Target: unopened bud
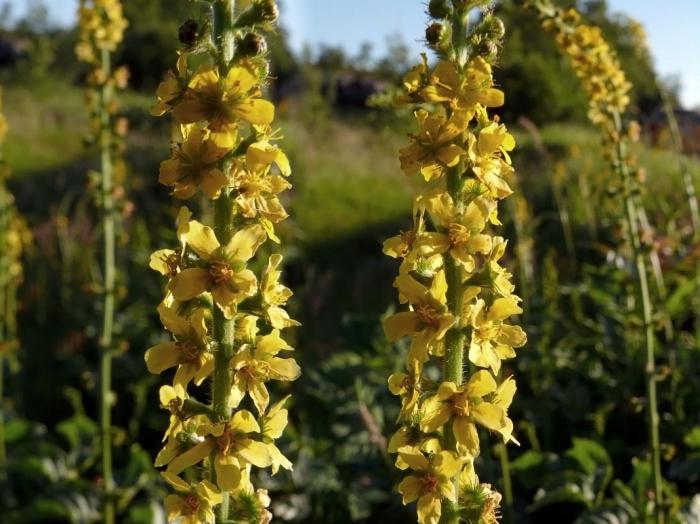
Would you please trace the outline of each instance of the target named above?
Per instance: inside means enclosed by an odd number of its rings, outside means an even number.
[[[237,48],[243,56],[254,56],[264,54],[267,52],[267,43],[264,37],[256,33],[252,33],[245,34],[245,36],[239,43]]]
[[[490,15],[486,20],[487,26],[486,33],[489,39],[496,40],[496,41],[500,40],[504,37],[505,33],[505,26],[503,21],[498,17]]]
[[[196,21],[192,19],[188,19],[179,27],[178,32],[178,38],[181,43],[189,47],[193,46],[196,42],[198,38],[199,34],[199,25]]]
[[[428,11],[429,15],[433,18],[440,19],[444,19],[448,18],[451,14],[451,8],[447,0],[430,0],[428,7]]]
[[[492,40],[486,39],[482,39],[475,43],[473,48],[475,54],[482,57],[488,61],[492,60],[497,56],[498,50],[498,45]]]
[[[279,17],[279,10],[275,0],[262,0],[259,5],[260,9],[261,18],[267,22],[275,22]]]
[[[428,44],[434,47],[438,47],[443,39],[446,33],[446,27],[443,23],[435,22],[430,25],[426,28],[425,37]]]

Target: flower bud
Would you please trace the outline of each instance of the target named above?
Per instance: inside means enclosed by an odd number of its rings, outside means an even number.
[[[436,22],[426,28],[425,36],[426,40],[430,46],[434,47],[438,47],[443,40],[447,30],[444,24]]]
[[[198,38],[199,34],[199,25],[196,21],[192,19],[188,19],[179,27],[178,32],[178,38],[180,42],[188,47],[192,47],[196,42]]]
[[[271,23],[276,21],[279,17],[279,10],[275,0],[264,0],[259,3],[261,17],[263,21]]]
[[[430,0],[428,7],[428,11],[429,15],[433,18],[440,19],[445,19],[449,17],[452,12],[451,7],[447,1],[448,0]]]
[[[494,60],[498,53],[498,45],[493,40],[487,39],[480,39],[473,44],[473,48],[474,54],[480,56],[488,61]]]
[[[265,54],[267,51],[267,43],[264,37],[257,33],[252,32],[245,35],[243,39],[238,43],[237,48],[241,55],[248,56],[253,56]]]
[[[498,17],[490,15],[485,21],[486,25],[486,34],[488,38],[496,41],[500,40],[504,37],[505,33],[505,26],[503,21]]]

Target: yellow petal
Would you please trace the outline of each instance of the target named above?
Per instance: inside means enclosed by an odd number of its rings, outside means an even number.
[[[166,471],[161,473],[162,478],[176,490],[184,492],[188,492],[192,489],[189,484],[174,473]]]
[[[383,324],[384,330],[387,337],[391,342],[396,341],[405,336],[410,335],[416,332],[421,328],[422,324],[421,320],[415,312],[407,311],[405,312],[401,312],[384,319]]]
[[[145,352],[145,360],[149,373],[158,374],[165,370],[178,365],[180,357],[180,353],[175,342],[165,342],[152,347]]]
[[[260,414],[264,413],[269,403],[269,394],[267,389],[264,383],[260,381],[254,380],[249,380],[249,388],[250,394],[257,409]]]
[[[419,498],[417,506],[418,524],[438,524],[441,516],[441,501],[439,497],[432,493],[428,493]]]
[[[163,275],[168,276],[170,275],[171,269],[167,262],[174,254],[175,256],[175,251],[168,249],[162,249],[156,251],[152,254],[150,258],[149,267]]]
[[[212,228],[206,226],[195,220],[189,222],[189,230],[185,236],[185,240],[190,247],[203,259],[208,260],[212,257],[213,252],[220,247],[220,245]]]
[[[497,387],[497,385],[491,373],[485,370],[480,370],[473,374],[471,378],[470,378],[466,387],[470,396],[484,397],[486,395],[495,391]]]
[[[260,225],[256,224],[242,229],[235,233],[225,248],[227,256],[232,260],[246,262],[253,256],[260,245],[265,242],[267,236],[264,229]]]
[[[418,448],[410,446],[405,446],[398,449],[398,452],[402,459],[413,469],[419,471],[425,471],[430,467],[428,460]]]
[[[170,282],[169,289],[177,301],[186,301],[196,297],[209,289],[210,283],[210,275],[208,270],[203,268],[187,268],[176,275]]]
[[[506,423],[506,416],[503,408],[487,402],[484,402],[472,408],[470,413],[472,418],[481,425],[493,431],[498,431],[504,427]]]
[[[507,297],[501,297],[495,300],[489,310],[487,316],[488,319],[494,321],[501,321],[513,315],[522,313],[522,309],[518,304],[517,300],[512,295]]]
[[[261,468],[269,467],[272,463],[272,458],[267,446],[263,443],[249,439],[245,439],[238,450],[239,456],[254,466]]]
[[[416,500],[420,495],[423,485],[422,481],[415,476],[408,476],[399,483],[398,490],[402,495],[404,505],[408,504]]]
[[[232,109],[232,113],[239,118],[255,125],[268,125],[274,120],[275,108],[273,104],[266,100],[258,98],[250,98],[236,104]]]
[[[170,462],[168,466],[167,471],[177,475],[178,474],[187,468],[199,463],[207,457],[216,448],[216,443],[212,438],[207,438],[206,440],[196,445]]]
[[[219,487],[224,491],[230,491],[238,487],[241,479],[241,474],[238,462],[234,457],[224,456],[217,453],[214,463],[216,474],[216,480]]]
[[[242,410],[235,413],[231,420],[231,428],[243,433],[260,432],[260,428],[251,412],[246,410]]]

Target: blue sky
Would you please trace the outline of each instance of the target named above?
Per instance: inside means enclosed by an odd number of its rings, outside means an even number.
[[[292,47],[299,52],[305,43],[316,45],[323,43],[331,45],[341,45],[351,54],[357,53],[362,42],[372,42],[375,57],[382,56],[388,35],[401,35],[404,41],[413,47],[416,58],[421,46],[420,42],[425,24],[424,0],[285,0],[283,4],[282,24],[290,31]],[[641,21],[646,28],[657,70],[664,76],[679,75],[682,87],[681,98],[685,105],[693,107],[700,106],[700,37],[697,29],[700,24],[700,0],[667,0],[663,3],[652,0],[607,0],[613,11],[627,14]],[[73,22],[76,0],[45,0],[56,22],[66,25]],[[8,0],[13,4],[16,16],[22,13],[31,0]]]

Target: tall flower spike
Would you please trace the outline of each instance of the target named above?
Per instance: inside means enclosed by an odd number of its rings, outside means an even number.
[[[10,170],[4,159],[4,144],[8,131],[7,119],[2,111],[2,93],[0,89],[0,480],[5,479],[7,458],[5,446],[4,393],[4,378],[5,362],[11,360],[19,346],[16,318],[17,308],[17,290],[23,279],[23,270],[21,259],[25,247],[30,242],[31,236],[27,225],[16,209],[13,196],[7,188],[6,180],[10,175]]]
[[[538,13],[543,27],[551,33],[562,51],[568,58],[588,97],[590,120],[599,126],[603,134],[604,147],[622,187],[624,213],[628,238],[634,260],[637,295],[638,313],[642,320],[646,358],[644,373],[646,383],[648,436],[652,470],[654,497],[654,509],[657,524],[663,524],[665,516],[657,399],[656,343],[654,329],[654,314],[647,273],[647,250],[645,245],[646,214],[639,198],[641,188],[638,178],[634,175],[635,167],[628,150],[628,142],[638,140],[639,126],[638,122],[631,122],[624,126],[622,117],[629,104],[628,90],[632,87],[627,80],[615,53],[604,39],[600,28],[583,23],[581,15],[574,9],[564,10],[553,5],[547,0],[532,0],[529,5]]]
[[[128,71],[123,67],[112,69],[111,62],[112,55],[121,41],[128,23],[124,17],[120,0],[80,0],[78,13],[79,29],[79,39],[75,51],[80,60],[87,63],[91,69],[87,77],[86,102],[90,118],[91,132],[91,142],[99,146],[101,158],[100,174],[93,174],[91,182],[96,187],[95,196],[101,209],[104,249],[103,271],[104,281],[101,286],[103,291],[103,324],[100,339],[100,426],[102,446],[102,472],[104,479],[104,521],[108,524],[115,522],[115,485],[112,472],[111,423],[111,367],[115,302],[115,287],[117,282],[115,252],[117,213],[116,195],[124,192],[120,190],[125,174],[125,165],[122,157],[124,150],[124,136],[127,131],[127,120],[117,116],[118,105],[114,95],[115,89],[124,89],[128,81]]]
[[[461,520],[495,522],[501,496],[479,480],[472,466],[480,451],[478,427],[488,431],[507,442],[517,442],[513,436],[513,424],[507,413],[516,389],[512,376],[500,381],[501,361],[515,357],[517,349],[527,342],[523,329],[505,320],[522,312],[507,270],[498,263],[505,251],[506,241],[491,231],[500,224],[497,213],[499,202],[513,193],[508,181],[514,176],[509,153],[516,143],[504,125],[487,110],[504,104],[504,93],[494,85],[491,65],[503,34],[503,23],[485,11],[480,22],[469,28],[471,8],[485,5],[484,1],[444,0],[429,3],[429,14],[440,21],[430,26],[440,33],[433,46],[440,60],[431,68],[426,58],[403,79],[404,92],[396,98],[396,104],[414,106],[419,131],[399,153],[402,171],[424,182],[414,202],[414,228],[384,242],[385,254],[402,260],[395,284],[401,303],[407,303],[409,308],[385,319],[384,326],[389,340],[411,337],[405,372],[391,375],[388,388],[402,399],[399,427],[389,444],[389,452],[397,453],[396,468],[413,470],[398,486],[405,504],[416,500],[420,524],[455,523]],[[437,384],[423,378],[423,369],[442,361],[442,380]]]
[[[158,309],[163,325],[173,337],[147,350],[145,360],[152,373],[174,372],[172,384],[160,389],[161,406],[170,413],[170,422],[155,466],[167,466],[164,477],[176,492],[165,500],[169,514],[191,524],[234,521],[255,524],[271,521],[267,491],[253,486],[253,468],[270,468],[273,475],[281,468],[289,470],[293,466],[274,442],[282,436],[288,421],[285,399],[271,400],[270,382],[286,383],[300,377],[300,367],[288,354],[293,349],[283,338],[284,329],[300,325],[284,309],[293,292],[281,283],[282,255],[273,253],[267,260],[258,260],[258,252],[269,239],[279,243],[273,226],[288,217],[279,195],[292,186],[288,181],[291,171],[286,155],[274,141],[280,137],[272,128],[275,108],[262,94],[269,69],[258,32],[275,21],[277,8],[273,0],[242,1],[237,9],[235,0],[212,1],[214,42],[197,41],[209,38],[208,32],[191,32],[174,68],[158,88],[153,115],[171,114],[181,127],[181,141],[173,145],[170,158],[161,163],[159,179],[179,201],[201,195],[212,202],[214,221],[209,226],[192,219],[187,207],[180,208],[177,230],[178,245],[154,252],[149,266],[167,278],[166,295]],[[211,388],[211,404],[201,403],[189,387],[209,380]]]

